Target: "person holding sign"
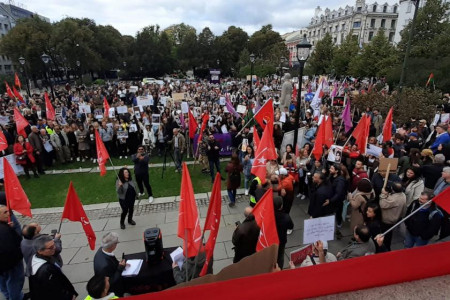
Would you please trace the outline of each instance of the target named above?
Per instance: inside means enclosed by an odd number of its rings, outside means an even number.
[[[335,255],[329,252],[328,251],[328,245],[327,241],[322,241],[320,240],[313,244],[313,254],[309,256],[308,255],[302,263],[301,263],[300,267],[305,267],[320,264],[338,261]],[[295,266],[291,260],[290,265],[290,269],[295,269]]]

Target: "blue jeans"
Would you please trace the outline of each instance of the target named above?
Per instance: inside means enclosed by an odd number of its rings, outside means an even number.
[[[404,244],[405,248],[411,248],[415,246],[423,246],[428,244],[429,242],[429,240],[424,240],[419,236],[413,236],[407,229],[406,232]]]
[[[23,288],[25,275],[24,274],[24,269],[23,262],[21,259],[13,268],[6,272],[0,273],[0,289],[3,294],[7,300],[23,300],[23,294],[22,290]]]
[[[233,190],[227,189],[227,192],[231,203],[235,203],[236,193],[236,189]]]
[[[218,159],[214,160],[209,160],[209,164],[211,179],[212,177],[212,182],[214,182],[215,176],[214,169],[214,165],[216,166],[217,172],[221,173],[220,172],[220,160]]]
[[[176,165],[175,167],[179,170],[181,170],[182,156],[182,154],[178,148],[177,148],[175,149],[174,150],[174,157],[175,165]]]

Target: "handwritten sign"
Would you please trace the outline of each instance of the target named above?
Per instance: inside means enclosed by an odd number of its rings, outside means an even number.
[[[149,96],[141,96],[137,97],[137,105],[142,107],[149,106],[153,105],[153,98],[150,94]]]
[[[335,215],[331,216],[323,217],[319,218],[309,219],[304,220],[304,225],[303,244],[311,244],[319,240],[325,241],[334,240],[335,220]]]
[[[246,110],[246,106],[242,105],[238,105],[237,108],[237,110],[236,110],[238,113],[245,114]]]
[[[172,97],[174,101],[181,101],[185,98],[185,94],[183,93],[173,93]]]
[[[117,113],[120,114],[124,114],[128,112],[127,110],[127,106],[118,106],[117,108],[116,106]]]
[[[313,249],[312,244],[311,244],[294,251],[290,252],[290,259],[294,264],[295,266],[299,266],[306,258],[308,256],[313,254]]]

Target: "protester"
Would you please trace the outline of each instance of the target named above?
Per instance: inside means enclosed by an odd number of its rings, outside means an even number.
[[[237,263],[243,258],[251,255],[256,252],[256,246],[259,236],[260,232],[260,228],[258,226],[252,213],[252,207],[247,207],[244,212],[245,219],[242,223],[238,222],[236,224],[236,228],[234,232],[233,231],[232,242],[234,246],[234,250],[235,254],[233,259],[233,263]]]
[[[279,266],[282,270],[284,265],[285,247],[287,242],[287,234],[288,230],[293,230],[294,224],[291,218],[288,213],[283,210],[283,200],[281,196],[276,196],[273,200],[274,205],[275,219],[279,241],[277,262]]]
[[[227,180],[227,191],[229,198],[230,201],[229,206],[231,207],[235,206],[236,196],[236,190],[240,187],[241,179],[240,173],[243,171],[243,168],[239,161],[239,159],[236,153],[233,153],[230,161],[227,165],[225,171],[226,171],[228,175]]]
[[[356,190],[348,194],[348,199],[351,206],[350,226],[350,230],[352,230],[358,225],[363,224],[364,220],[364,212],[367,204],[370,200],[374,198],[374,194],[370,180],[369,181],[367,178],[360,181],[357,186]]]
[[[300,267],[305,267],[310,266],[337,261],[337,260],[336,256],[328,251],[328,243],[329,242],[320,240],[312,244],[313,250],[313,254],[306,257],[301,264]],[[295,266],[291,260],[290,265],[290,269],[295,269]]]
[[[175,128],[173,130],[173,136],[171,141],[168,142],[172,145],[172,146],[174,158],[176,166],[176,168],[175,172],[181,172],[181,166],[184,150],[185,152],[185,140],[184,136],[179,133],[179,129]]]
[[[215,139],[213,134],[209,134],[209,140],[208,140],[206,153],[208,158],[211,181],[213,184],[215,176],[214,167],[215,166],[216,167],[216,171],[220,173],[220,157],[219,153],[221,148],[219,144]],[[221,176],[222,180],[224,180],[223,176],[222,178]]]
[[[88,295],[84,300],[101,300],[118,299],[118,298],[113,292],[109,293],[110,287],[110,282],[109,284],[110,279],[109,277],[102,275],[94,275],[88,282],[86,288]]]
[[[35,163],[35,159],[33,155],[33,149],[29,143],[25,141],[24,137],[21,135],[16,136],[16,141],[14,145],[14,153],[16,156],[16,164],[21,165],[23,168],[27,178],[30,178],[29,172],[30,168],[33,172],[35,178],[39,178],[36,168]]]
[[[251,170],[254,160],[254,150],[252,146],[248,145],[246,148],[246,153],[241,161],[242,165],[243,165],[244,181],[245,195],[249,195],[249,182],[251,182],[254,176],[251,174]]]
[[[326,175],[323,173],[315,172],[312,179],[312,183],[310,186],[310,203],[308,209],[308,214],[313,218],[321,217],[326,215],[328,211],[326,206],[329,205],[329,200],[333,195],[333,191],[327,180]]]
[[[402,183],[403,187],[405,191],[406,199],[406,205],[409,206],[412,202],[414,200],[418,199],[420,195],[424,189],[424,182],[421,176],[420,168],[414,167],[410,167],[405,171]]]
[[[172,266],[173,270],[173,274],[176,284],[178,284],[189,281],[193,279],[198,278],[201,271],[206,261],[206,253],[202,250],[197,256],[193,257],[189,257],[187,260],[185,259],[181,268],[180,268],[176,262],[173,262]],[[208,265],[207,274],[211,274],[213,271],[213,260],[211,260]]]
[[[291,210],[293,204],[294,198],[294,179],[288,172],[285,168],[280,168],[279,170],[275,172],[278,177],[278,185],[276,190],[281,197],[282,195],[283,203],[283,211],[289,214]]]
[[[144,145],[139,145],[137,153],[132,155],[132,160],[134,164],[134,170],[137,186],[138,184],[139,192],[138,197],[143,196],[144,194],[144,185],[146,189],[149,196],[148,201],[150,204],[153,203],[153,195],[151,186],[149,182],[149,172],[148,168],[149,160],[149,155],[145,151]]]
[[[379,204],[374,201],[370,201],[372,202],[367,203],[364,215],[364,224],[368,227],[371,238],[375,239],[381,232],[382,213]],[[379,253],[380,251],[378,244],[379,243],[375,243],[376,248],[376,252]]]
[[[120,219],[120,223],[121,229],[125,229],[125,219],[128,214],[128,224],[132,225],[136,225],[136,223],[133,219],[133,216],[135,201],[137,199],[136,186],[131,176],[130,170],[126,168],[122,168],[119,170],[118,177],[119,177],[116,181],[116,190],[118,195],[119,201],[122,211]]]
[[[374,241],[371,238],[368,226],[363,225],[359,225],[354,228],[354,233],[353,237],[356,240],[340,252],[338,252],[336,256],[338,260],[341,260],[351,258],[359,257],[371,254],[374,254],[376,250]]]

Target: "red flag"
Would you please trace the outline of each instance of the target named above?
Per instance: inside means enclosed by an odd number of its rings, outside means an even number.
[[[182,176],[180,195],[179,214],[178,229],[177,236],[184,240],[183,247],[184,251],[187,251],[187,257],[193,257],[197,255],[201,244],[202,234],[200,226],[198,213],[190,175],[186,163],[183,163]]]
[[[274,121],[274,120],[273,99],[269,99],[254,116],[254,118],[264,130],[267,124]]]
[[[294,84],[292,98],[294,100],[298,99],[297,98],[297,88],[295,84]]]
[[[352,131],[352,135],[356,140],[355,144],[357,144],[361,154],[365,154],[366,151],[367,141],[369,134],[371,119],[368,115],[365,114],[358,123],[353,132]]]
[[[202,118],[202,124],[198,139],[198,143],[201,142],[203,134],[204,131],[209,120],[209,114],[207,113],[205,113]]]
[[[7,140],[3,132],[3,131],[0,130],[0,151],[2,151],[8,148],[8,145]]]
[[[106,174],[106,169],[105,165],[107,160],[109,159],[109,155],[103,142],[99,135],[98,130],[95,130],[95,134],[97,150],[97,159],[100,170],[100,175],[103,176]]]
[[[65,204],[61,219],[67,219],[73,222],[80,222],[84,230],[90,246],[91,250],[95,249],[96,236],[94,232],[87,216],[84,210],[81,202],[75,190],[71,180],[69,187]]]
[[[191,111],[189,110],[188,109],[189,121],[189,136],[192,140],[194,138],[196,130],[197,130],[198,126],[198,125]]]
[[[258,147],[259,143],[260,145],[260,140],[257,129],[256,130],[256,126],[254,126],[253,129],[253,137],[254,147],[254,151],[256,151]]]
[[[15,107],[14,110],[14,120],[16,123],[16,129],[18,134],[23,136],[26,137],[27,137],[27,135],[25,131],[25,128],[30,125],[29,124],[27,120],[22,116],[17,107]]]
[[[8,95],[11,99],[15,99],[16,98],[11,89],[6,81],[5,80],[6,90],[6,91]]]
[[[48,120],[55,120],[55,115],[56,117],[55,111],[51,103],[47,92],[44,93],[44,94],[46,110],[46,116]]]
[[[445,210],[446,212],[450,214],[450,187],[448,187],[443,191],[442,191],[436,196],[432,199],[435,203],[437,205],[441,208]]]
[[[256,222],[260,228],[260,232],[256,250],[259,251],[274,244],[279,244],[279,240],[275,220],[275,216],[273,202],[273,191],[270,187],[266,192],[253,209],[252,213],[254,216]]]
[[[109,113],[110,107],[108,102],[105,96],[104,98],[104,104],[103,102],[104,110],[104,119],[107,119],[109,117]]]
[[[210,201],[203,231],[203,235],[206,230],[210,230],[209,238],[205,246],[206,256],[206,260],[204,265],[199,276],[203,276],[207,273],[208,265],[213,255],[214,250],[217,237],[220,225],[221,213],[221,205],[222,201],[221,192],[221,177],[220,173],[217,173],[215,179],[211,194]]]
[[[332,117],[330,116],[326,117],[325,115],[326,120],[324,120],[325,124],[324,145],[325,144],[330,150],[330,148],[333,144],[333,132],[332,121]]]
[[[21,101],[24,102],[24,100],[21,94],[16,90],[15,86],[13,86],[13,92],[16,98],[17,98]]]
[[[16,72],[15,75],[15,86],[17,86],[20,90],[21,88],[21,83],[19,78]]]
[[[19,180],[13,169],[7,159],[4,156],[3,160],[4,176],[4,184],[7,202],[8,209],[14,210],[20,213],[25,216],[32,217],[31,208],[31,204],[21,185]]]
[[[383,142],[390,141],[392,137],[392,125],[393,111],[393,107],[391,107],[385,120],[385,122],[383,128],[383,133],[382,131],[383,137]]]
[[[326,120],[323,120],[319,126],[317,133],[315,142],[314,147],[312,151],[312,153],[316,159],[316,160],[320,160],[322,156],[323,152],[323,146],[325,143]]]
[[[255,153],[255,157],[254,162],[252,166],[251,173],[260,178],[260,179],[264,184],[265,180],[266,174],[266,166],[267,160],[272,160],[277,159],[277,156],[274,144],[274,141],[271,133],[274,129],[270,129],[274,126],[272,121],[268,123],[268,130],[264,130],[261,140],[259,144]]]

